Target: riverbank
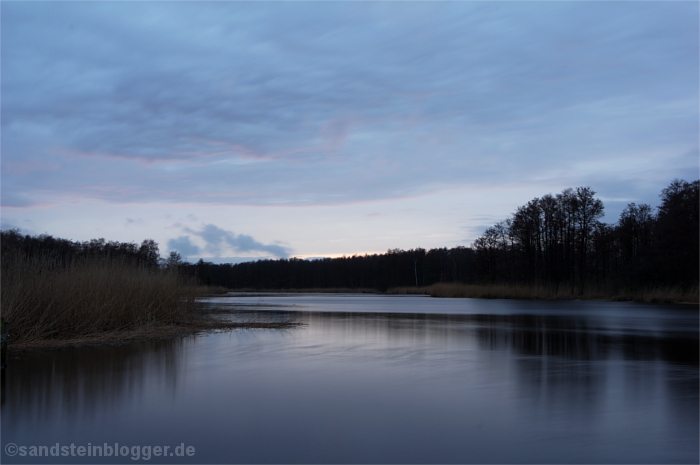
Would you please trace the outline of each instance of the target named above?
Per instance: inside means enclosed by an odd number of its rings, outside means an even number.
[[[97,345],[111,345],[154,340],[184,337],[200,333],[244,329],[288,329],[301,324],[291,321],[274,322],[270,321],[232,321],[215,316],[223,314],[234,314],[236,310],[231,308],[224,309],[216,306],[198,305],[196,309],[185,319],[175,324],[149,325],[120,330],[102,331],[76,336],[49,338],[28,338],[17,340],[9,337],[7,351],[10,357],[15,356],[25,350],[44,349],[56,349],[66,347],[73,347]],[[226,292],[222,288],[200,286],[196,288],[202,297],[217,297]]]
[[[615,290],[588,288],[583,291],[562,286],[557,288],[542,286],[500,285],[474,285],[451,283],[438,283],[430,286],[397,288],[389,289],[386,293],[395,294],[425,294],[435,297],[496,299],[547,300],[583,300],[622,301],[656,303],[698,303],[698,287],[691,289],[685,289],[678,287],[657,288],[636,290],[623,289]]]
[[[134,329],[91,334],[77,337],[58,339],[41,339],[14,341],[9,340],[7,350],[10,357],[15,356],[22,351],[38,349],[56,349],[66,347],[72,347],[98,345],[110,345],[151,340],[166,339],[184,337],[203,332],[243,329],[287,329],[300,324],[292,322],[234,322],[215,319],[204,316],[185,324],[135,328]]]
[[[565,287],[552,288],[544,286],[501,285],[479,285],[455,283],[437,283],[429,286],[405,287],[398,287],[390,288],[383,292],[378,290],[362,288],[358,289],[348,288],[269,289],[230,289],[229,292],[311,293],[372,293],[396,295],[427,295],[438,298],[514,299],[523,300],[582,300],[621,301],[655,303],[696,303],[700,302],[698,288],[686,289],[678,287],[657,288],[637,290],[622,289],[618,290],[594,289],[590,288],[582,291]]]
[[[174,271],[140,265],[128,260],[92,258],[64,263],[49,255],[29,257],[16,253],[5,253],[2,262],[2,287],[1,302],[7,340],[8,353],[31,348],[46,348],[76,345],[109,344],[181,336],[204,331],[244,328],[276,328],[289,327],[294,323],[266,322],[235,322],[223,320],[210,314],[212,309],[201,303],[201,298],[208,295],[225,293],[225,289],[197,285]]]

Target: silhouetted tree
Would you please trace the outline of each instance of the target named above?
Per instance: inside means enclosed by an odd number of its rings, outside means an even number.
[[[699,217],[699,181],[689,182],[676,179],[666,188],[662,192],[660,196],[662,202],[658,209],[658,214],[655,232],[656,240],[655,245],[655,259],[659,267],[656,277],[659,281],[687,285],[698,285],[699,249],[699,237],[698,233]]]
[[[604,206],[589,187],[566,189],[555,196],[547,195],[529,202],[516,210],[511,219],[489,228],[473,243],[481,275],[477,279],[486,282],[542,283],[553,287],[564,285],[583,291],[587,285],[640,287],[645,285],[672,284],[696,286],[698,279],[698,180],[692,183],[675,180],[661,194],[662,203],[657,216],[649,205],[628,204],[616,225],[605,225],[599,221],[603,214]]]
[[[182,264],[183,266],[183,261],[181,255],[176,251],[171,251],[166,259],[163,260],[163,266],[167,269],[173,270],[178,269]]]
[[[160,257],[158,244],[152,239],[145,239],[142,243],[139,249],[138,254],[143,264],[149,267],[155,268],[159,266],[159,259]]]

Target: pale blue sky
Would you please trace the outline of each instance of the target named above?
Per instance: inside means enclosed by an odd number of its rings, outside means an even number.
[[[591,186],[606,205],[606,221],[613,223],[627,202],[658,204],[658,194],[673,178],[698,179],[698,2],[0,2],[2,17],[2,226],[78,240],[102,237],[123,242],[155,238],[164,254],[174,247],[187,257],[225,261],[233,257],[328,256],[413,248],[469,246],[481,231],[534,197],[576,186]]]

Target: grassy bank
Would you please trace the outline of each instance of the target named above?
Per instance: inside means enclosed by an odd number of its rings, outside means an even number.
[[[197,297],[226,290],[197,286],[179,277],[177,273],[144,267],[122,260],[92,259],[78,260],[68,264],[59,264],[49,256],[28,258],[22,254],[5,254],[2,261],[1,296],[2,316],[7,320],[10,348],[83,343],[117,342],[189,333],[205,329],[244,326],[240,324],[214,320],[203,314],[197,302]],[[246,327],[265,326],[251,323]]]
[[[654,288],[650,289],[625,289],[619,290],[597,289],[590,288],[583,291],[563,286],[555,288],[544,286],[506,285],[484,285],[453,283],[437,283],[427,286],[390,288],[384,292],[375,289],[361,288],[313,288],[291,289],[254,289],[250,288],[228,289],[229,292],[274,293],[361,293],[427,295],[440,298],[518,299],[533,300],[569,300],[578,299],[582,300],[627,301],[657,303],[699,303],[698,287],[687,289],[679,287]]]
[[[377,290],[368,288],[354,288],[334,287],[332,288],[299,288],[295,289],[291,288],[273,289],[238,288],[234,289],[229,289],[228,292],[237,292],[260,293],[381,293]]]
[[[425,294],[435,297],[498,299],[569,300],[573,299],[619,301],[628,301],[658,303],[698,303],[698,287],[691,289],[685,289],[678,287],[661,288],[634,290],[610,290],[590,288],[582,291],[565,287],[553,288],[545,286],[503,285],[473,285],[454,283],[437,283],[429,286],[392,288],[387,291],[388,294]]]

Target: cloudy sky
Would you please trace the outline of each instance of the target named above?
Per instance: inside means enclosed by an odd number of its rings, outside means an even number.
[[[157,240],[163,255],[174,249],[190,260],[235,261],[265,257],[319,257],[384,252],[390,248],[469,246],[486,227],[504,218],[530,199],[570,187],[590,186],[606,204],[606,222],[614,223],[627,202],[658,204],[658,193],[675,178],[697,180],[699,168],[698,2],[1,2],[2,227],[77,240],[100,238],[121,241]]]

